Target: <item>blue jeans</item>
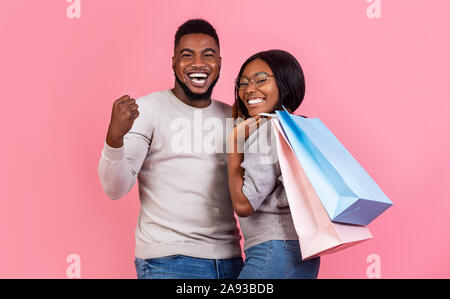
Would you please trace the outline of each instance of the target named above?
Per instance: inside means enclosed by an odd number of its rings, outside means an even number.
[[[320,264],[320,257],[302,261],[301,251],[298,241],[271,240],[248,248],[245,252],[246,257],[243,269],[238,278],[241,279],[298,279],[302,278],[309,279],[317,278]]]
[[[181,255],[174,255],[158,258],[145,259],[136,258],[135,263],[138,279],[234,279],[238,277],[243,265],[242,257],[230,259],[207,259],[197,258]]]

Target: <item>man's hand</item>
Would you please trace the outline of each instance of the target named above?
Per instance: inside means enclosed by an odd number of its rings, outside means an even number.
[[[123,138],[128,131],[132,128],[134,121],[139,115],[138,106],[136,103],[135,99],[131,98],[127,95],[120,98],[114,102],[111,116],[111,120],[109,126],[106,141],[108,145],[115,148],[119,148],[123,146]]]

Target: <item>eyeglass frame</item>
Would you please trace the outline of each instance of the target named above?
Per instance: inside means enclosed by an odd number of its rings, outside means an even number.
[[[257,86],[255,81],[254,80],[257,76],[261,74],[265,74],[267,78],[268,77],[275,77],[275,75],[271,75],[265,72],[259,72],[252,76],[252,78],[248,78],[244,76],[241,76],[235,79],[235,87],[236,87],[238,91],[242,91],[247,90],[249,86],[248,85],[246,89],[241,89],[240,86],[240,79],[245,78],[247,79],[249,84],[251,83],[256,88],[263,86],[266,82],[259,86]]]

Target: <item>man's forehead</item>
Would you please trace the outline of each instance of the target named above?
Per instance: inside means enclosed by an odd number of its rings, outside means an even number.
[[[190,49],[196,51],[200,51],[204,50],[208,48],[213,49],[217,52],[219,52],[218,46],[215,40],[212,36],[206,34],[200,33],[193,33],[191,34],[187,34],[181,37],[175,49],[176,53],[183,49]]]

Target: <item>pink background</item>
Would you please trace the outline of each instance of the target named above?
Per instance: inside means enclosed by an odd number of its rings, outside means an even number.
[[[240,0],[170,1],[81,0],[81,19],[69,19],[66,15],[67,1],[1,0],[0,5],[0,34],[1,134],[0,269],[0,278],[66,278],[67,255],[77,254],[81,257],[81,278],[134,278],[134,232],[139,208],[137,186],[124,198],[113,202],[103,193],[97,174],[97,167],[110,116],[112,102],[125,93],[137,97],[173,86],[171,59],[173,51],[173,37],[178,25],[192,17],[204,17],[215,26],[221,39],[223,63],[221,78],[214,92],[214,98],[229,103],[233,102],[233,81],[244,59],[257,51],[274,48],[290,51],[302,64],[308,82],[305,102],[297,112],[321,118],[373,177],[396,205],[370,225],[374,240],[323,258],[319,278],[366,278],[367,256],[374,253],[381,257],[381,278],[450,278],[450,193],[449,88],[450,68],[450,3],[446,0],[382,1],[382,19],[369,19],[365,12],[369,4],[364,0],[340,1],[329,0],[265,1]]]

